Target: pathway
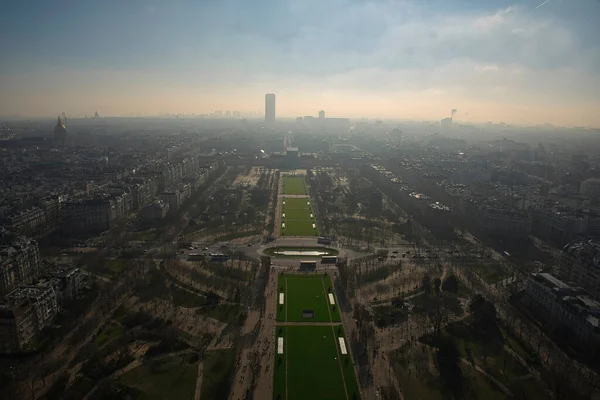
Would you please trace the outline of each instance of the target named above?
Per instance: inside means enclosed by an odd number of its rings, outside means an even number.
[[[342,324],[342,322],[341,321],[337,322],[319,322],[315,321],[311,322],[289,322],[285,321],[287,322],[276,322],[277,326],[333,326],[338,326]]]
[[[201,391],[203,376],[203,361],[199,361],[198,366],[197,378],[195,392],[194,400],[200,400]]]

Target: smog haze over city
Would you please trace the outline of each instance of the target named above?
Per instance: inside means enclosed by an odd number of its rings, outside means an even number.
[[[502,121],[515,124],[551,124],[569,126],[600,126],[600,50],[598,20],[600,5],[597,0],[552,0],[538,8],[539,0],[496,0],[364,1],[360,0],[304,1],[172,1],[145,1],[71,2],[23,1],[5,7],[0,17],[0,84],[0,112],[6,116],[48,116],[67,109],[73,116],[82,116],[94,109],[107,116],[156,115],[163,113],[205,114],[217,110],[257,111],[262,106],[262,93],[273,92],[279,95],[278,115],[291,118],[326,108],[330,116],[356,118],[440,119],[448,114],[448,109],[458,108],[457,119],[466,122]]]
[[[600,0],[184,0],[22,1],[5,3],[0,10],[0,398],[14,400],[416,400],[600,400]]]

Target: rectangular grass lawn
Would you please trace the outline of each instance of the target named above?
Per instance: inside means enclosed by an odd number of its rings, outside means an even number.
[[[285,228],[282,228],[281,231],[282,236],[318,236],[318,229],[313,227],[314,222],[310,221],[286,221]]]
[[[306,188],[306,182],[304,176],[283,176],[283,193],[290,195],[304,195],[307,193]]]
[[[127,372],[118,379],[119,382],[141,391],[144,399],[155,399],[159,400],[168,399],[189,399],[194,397],[197,377],[198,362],[188,363],[185,356],[173,356],[149,361]]]
[[[318,236],[318,229],[312,227],[314,223],[316,226],[316,219],[315,219],[310,206],[310,200],[307,198],[284,198],[282,205],[282,222],[286,224],[281,230],[281,235],[294,236]]]
[[[343,355],[337,337],[343,337],[343,331],[340,326],[298,326],[277,327],[276,335],[284,338],[284,355],[275,354],[274,390],[273,399],[298,400],[361,399],[350,354]]]
[[[277,322],[337,322],[341,321],[337,301],[331,279],[328,275],[320,274],[312,275],[283,275],[279,277],[278,283],[279,293],[284,293],[284,305],[277,305]],[[303,318],[303,310],[311,310],[315,313],[313,318]],[[331,306],[329,299],[328,293],[334,294],[335,307]]]

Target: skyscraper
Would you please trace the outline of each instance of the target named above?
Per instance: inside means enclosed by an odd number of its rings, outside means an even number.
[[[265,95],[265,121],[268,122],[274,122],[275,120],[275,94],[270,93]]]
[[[324,110],[320,110],[319,113],[319,119],[324,119],[325,117],[325,112]]]

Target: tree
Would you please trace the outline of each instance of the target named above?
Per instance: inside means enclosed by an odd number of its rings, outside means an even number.
[[[429,295],[430,294],[432,289],[431,284],[431,278],[429,274],[425,274],[422,279],[421,286],[422,289],[425,293],[425,295]]]
[[[433,282],[433,288],[435,293],[438,294],[440,293],[441,279],[439,278],[435,278]]]
[[[486,301],[484,297],[480,294],[476,294],[476,295],[472,297],[469,303],[468,308],[470,313],[474,313],[477,309],[481,307],[482,304]]]
[[[460,353],[453,339],[447,336],[445,337],[440,337],[437,342],[438,351],[437,353],[438,367],[440,372],[440,376],[446,388],[454,399],[459,399],[463,397],[464,387],[462,372],[460,365]]]
[[[441,288],[444,292],[446,292],[450,293],[457,294],[458,290],[458,281],[457,277],[453,274],[451,274],[446,277],[442,283]]]
[[[442,293],[438,296],[431,296],[425,297],[423,304],[418,307],[422,310],[417,309],[416,312],[421,311],[429,321],[434,330],[434,335],[438,336],[443,325],[448,322],[450,316],[453,315],[458,316],[462,315],[463,311],[459,300],[454,296]]]
[[[469,304],[469,309],[473,316],[473,326],[481,332],[483,333],[490,332],[495,327],[496,327],[497,311],[493,303],[487,300],[478,294],[472,298]]]

